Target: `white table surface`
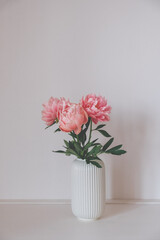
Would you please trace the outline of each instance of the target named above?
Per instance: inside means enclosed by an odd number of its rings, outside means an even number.
[[[66,240],[118,240],[160,240],[160,204],[153,205],[119,204],[106,204],[106,208],[102,218],[93,222],[82,222],[76,219],[72,214],[70,204],[38,204],[40,205],[32,204],[2,204],[0,207],[0,240]]]

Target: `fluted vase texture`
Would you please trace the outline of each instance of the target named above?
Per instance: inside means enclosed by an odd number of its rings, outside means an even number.
[[[92,164],[87,164],[85,160],[79,159],[77,159],[73,161],[72,166],[71,178],[72,190],[72,211],[73,213],[78,219],[83,220],[90,221],[95,220],[101,217],[103,213],[105,206],[105,167],[103,162],[98,160],[96,161],[101,164],[102,168],[99,168]]]

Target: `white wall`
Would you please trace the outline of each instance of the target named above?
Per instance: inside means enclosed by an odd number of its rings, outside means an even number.
[[[107,198],[137,199],[160,199],[160,109],[159,105],[160,99],[159,89],[160,73],[160,2],[155,0],[55,0],[0,0],[0,106],[1,112],[0,123],[0,199],[70,199],[70,173],[71,163],[74,158],[52,153],[52,150],[60,148],[66,135],[62,133],[54,135],[52,129],[44,130],[45,125],[41,120],[41,104],[48,100],[50,96],[58,97],[63,96],[77,103],[83,94],[94,93],[104,95],[112,107],[111,121],[107,125],[107,131],[116,138],[115,144],[123,143],[128,153],[124,156],[119,157],[103,156],[106,165],[107,179]]]

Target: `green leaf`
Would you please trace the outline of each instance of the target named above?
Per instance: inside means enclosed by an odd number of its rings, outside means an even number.
[[[46,129],[52,126],[57,122],[55,121],[54,123],[50,125],[45,128]]]
[[[79,154],[81,155],[82,153],[82,149],[78,142],[75,142],[73,143],[75,151]]]
[[[95,143],[91,145],[94,146],[101,146],[101,147],[103,146],[99,143]]]
[[[84,145],[87,137],[86,136],[85,132],[82,136],[82,144]]]
[[[94,140],[90,143],[94,144],[98,139],[98,138]]]
[[[88,149],[89,147],[93,146],[93,145],[98,139],[98,138],[94,140],[93,141],[88,143],[84,146],[84,150]]]
[[[73,131],[68,133],[70,134],[69,135],[73,137],[74,138],[78,137],[77,136]]]
[[[104,130],[98,130],[103,136],[108,137],[112,137]]]
[[[97,160],[98,159],[97,156],[89,156],[85,159],[89,161],[93,160]]]
[[[74,141],[69,141],[69,148],[73,150],[75,150],[75,148],[73,142]]]
[[[76,156],[79,157],[79,156],[75,151],[71,149],[67,149],[66,154],[66,155],[70,155],[68,154],[72,155],[71,154]]]
[[[114,139],[115,138],[111,138],[103,147],[102,150],[105,151],[112,143]]]
[[[126,153],[126,151],[124,150],[116,150],[118,151],[111,152],[111,154],[116,155],[121,155]]]
[[[67,153],[69,153],[77,156],[78,158],[79,156],[75,149],[74,142],[73,141],[69,141],[68,145],[69,143],[69,146],[66,152]]]
[[[102,167],[98,162],[94,161],[91,161],[89,162],[99,168],[103,168]]]
[[[84,146],[84,144],[86,140],[86,127],[85,129],[81,131],[78,135],[79,140]]]
[[[58,127],[54,132],[56,133],[57,132],[61,131]]]
[[[57,151],[53,151],[51,152],[60,153],[67,153],[65,151],[59,150]]]
[[[83,125],[82,127],[83,131],[82,129],[81,131],[78,135],[78,137],[79,141],[83,144],[81,145],[84,145],[87,138],[86,133],[90,123],[91,119],[89,117],[87,124]],[[86,127],[83,129],[84,125]]]
[[[90,152],[89,151],[88,156],[91,155],[95,156],[99,153],[101,149],[101,145],[96,146],[98,145],[94,146]]]
[[[106,153],[110,153],[115,151],[121,148],[122,146],[123,145],[118,145],[106,151]]]
[[[65,139],[64,142],[67,148],[69,148],[69,144]]]
[[[97,126],[95,130],[97,130],[104,127],[105,125],[106,127],[106,124],[102,124],[98,126]]]

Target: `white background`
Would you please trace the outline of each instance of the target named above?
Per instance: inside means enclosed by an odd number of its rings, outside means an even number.
[[[111,121],[107,125],[106,129],[115,139],[115,144],[122,143],[128,154],[119,157],[106,155],[102,156],[106,166],[106,175],[107,199],[160,199],[160,96],[159,92],[160,80],[160,2],[156,0],[30,0],[0,0],[0,117],[0,199],[70,199],[71,195],[70,182],[70,176],[71,164],[74,158],[52,153],[52,149],[60,149],[67,135],[63,133],[53,134],[54,127],[44,131],[45,125],[41,119],[42,103],[47,102],[50,96],[70,98],[72,102],[78,102],[82,96],[90,93],[105,96],[112,107]]]

